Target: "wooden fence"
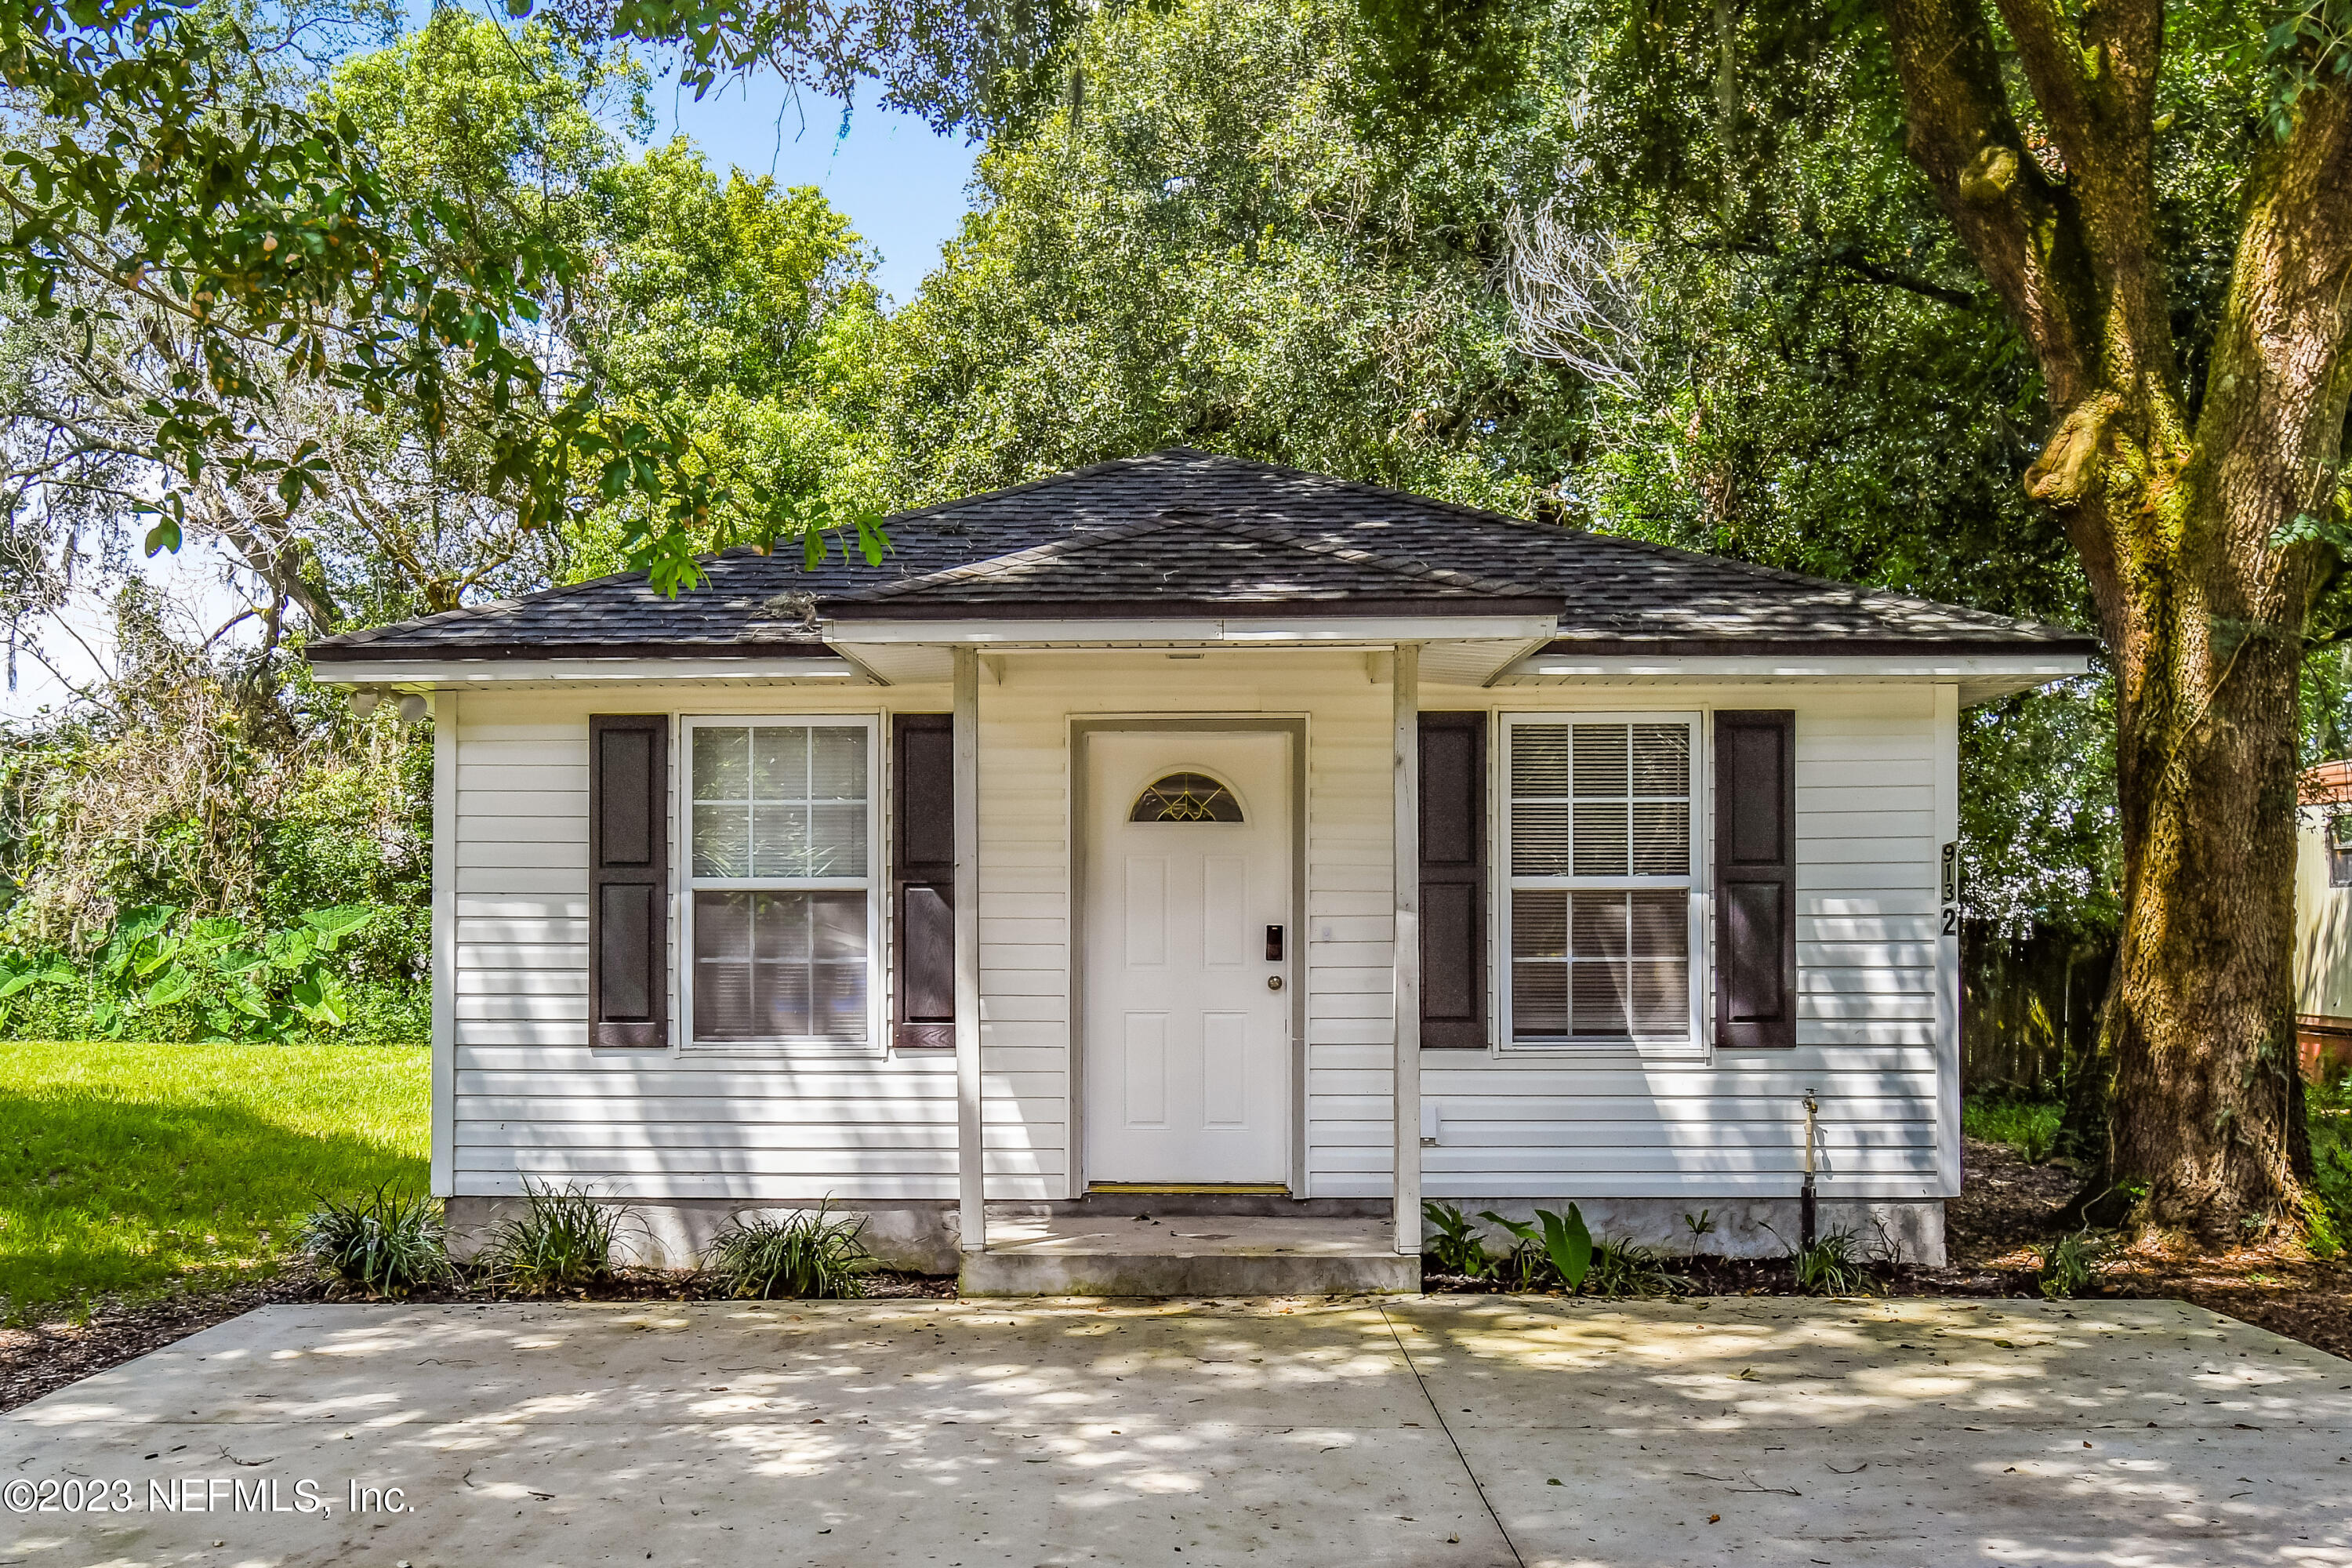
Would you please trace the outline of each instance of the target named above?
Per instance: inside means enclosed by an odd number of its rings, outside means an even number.
[[[1962,942],[1962,1092],[2013,1089],[2060,1095],[2074,1063],[2084,1059],[2095,1042],[2098,1011],[2111,978],[2115,952],[2110,942],[2086,943],[2073,933],[2038,931],[2020,941],[2004,942],[1975,927],[1964,931]]]

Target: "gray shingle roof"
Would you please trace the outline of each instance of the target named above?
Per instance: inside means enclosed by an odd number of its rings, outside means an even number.
[[[931,613],[1017,616],[1043,614],[1145,612],[1167,603],[1233,606],[1329,605],[1369,613],[1373,605],[1397,603],[1420,610],[1475,608],[1483,613],[1511,613],[1506,600],[1526,600],[1530,613],[1549,614],[1557,596],[1536,585],[1461,573],[1321,539],[1303,539],[1276,528],[1178,508],[1159,518],[1093,533],[1073,535],[1027,550],[882,584],[829,602],[842,617],[858,619]]]
[[[1105,464],[895,517],[885,523],[892,549],[878,567],[836,556],[806,572],[796,550],[768,555],[740,547],[708,560],[709,583],[671,601],[651,591],[642,573],[623,574],[319,640],[309,650],[317,659],[777,654],[824,651],[806,612],[849,620],[1184,616],[1234,613],[1476,615],[1559,614],[1561,643],[1587,650],[1748,651],[1801,645],[1819,653],[1946,649],[2085,651],[2095,645],[2081,633],[1627,540],[1535,523],[1360,483],[1182,448]]]

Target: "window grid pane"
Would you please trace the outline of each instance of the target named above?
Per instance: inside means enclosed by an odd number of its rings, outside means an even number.
[[[696,879],[861,879],[868,875],[867,732],[864,728],[835,725],[702,725],[695,729],[692,871]]]
[[[838,724],[696,724],[691,749],[690,866],[693,878],[692,1039],[704,1044],[804,1042],[858,1047],[869,1041],[869,889],[730,889],[707,887],[709,881],[866,880],[869,875],[869,729]]]
[[[1511,971],[1512,1038],[1522,1043],[1687,1037],[1691,1026],[1689,926],[1692,857],[1692,732],[1688,723],[1666,721],[1517,723],[1509,728]],[[1636,878],[1665,884],[1627,889]],[[1582,886],[1604,879],[1614,888]]]
[[[702,891],[695,894],[694,1037],[703,1042],[730,1043],[780,1039],[811,1039],[847,1045],[867,1040],[866,894],[854,891]]]

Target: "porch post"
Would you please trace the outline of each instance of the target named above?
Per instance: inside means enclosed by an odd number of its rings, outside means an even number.
[[[1393,1200],[1396,1252],[1418,1257],[1422,1232],[1420,1105],[1421,971],[1418,793],[1419,644],[1399,644],[1392,658],[1393,740],[1393,965],[1394,1053],[1392,1068],[1393,1153]]]
[[[953,840],[954,1023],[958,1103],[959,1215],[961,1246],[967,1252],[985,1248],[979,943],[979,879],[978,655],[972,647],[953,648]]]

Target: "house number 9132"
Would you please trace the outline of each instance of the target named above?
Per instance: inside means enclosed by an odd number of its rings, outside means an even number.
[[[1959,912],[1958,900],[1959,876],[1957,842],[1946,842],[1941,848],[1941,935],[1958,936]]]

